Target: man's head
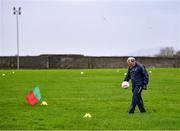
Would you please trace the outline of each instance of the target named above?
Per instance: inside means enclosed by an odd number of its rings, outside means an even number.
[[[129,57],[127,60],[128,65],[130,66],[134,66],[136,63],[136,61],[134,57]]]

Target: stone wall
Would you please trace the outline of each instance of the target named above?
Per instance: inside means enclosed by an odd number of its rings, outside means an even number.
[[[97,57],[78,55],[42,55],[38,56],[21,56],[20,59],[20,69],[69,69],[88,68],[125,68],[128,66],[127,65],[126,61],[128,57],[115,57]],[[180,66],[180,57],[136,57],[137,60],[141,63],[142,63],[148,67],[168,68],[175,68],[173,67],[179,68]],[[15,69],[17,64],[17,58],[14,56],[7,56],[5,57],[0,57],[0,69]]]
[[[19,58],[19,62],[20,68],[34,69],[37,68],[41,69],[40,68],[44,69],[45,68],[49,68],[48,57],[42,56],[22,56]],[[17,58],[12,56],[9,56],[5,57],[0,57],[0,68],[3,69],[10,68],[14,69],[12,68],[17,68]]]

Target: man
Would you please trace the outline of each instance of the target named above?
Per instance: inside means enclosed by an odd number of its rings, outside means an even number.
[[[143,100],[141,96],[142,89],[146,89],[147,87],[148,82],[149,78],[149,76],[144,65],[141,64],[136,62],[135,58],[131,57],[130,56],[127,60],[128,66],[129,64],[128,72],[124,80],[125,81],[129,81],[131,78],[132,86],[132,94],[133,92],[131,107],[130,105],[129,112],[130,113],[134,113],[136,106],[137,104],[141,113],[146,112],[145,108],[144,107]]]

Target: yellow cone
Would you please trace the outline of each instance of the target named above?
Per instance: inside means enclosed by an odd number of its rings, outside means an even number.
[[[46,101],[42,101],[41,104],[43,106],[47,106],[48,105]]]
[[[91,118],[92,117],[90,113],[87,113],[82,117],[87,118]]]

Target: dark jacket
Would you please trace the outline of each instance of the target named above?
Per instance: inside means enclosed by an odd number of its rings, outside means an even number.
[[[128,68],[128,72],[124,80],[125,81],[129,81],[131,78],[133,88],[136,86],[143,86],[141,87],[147,86],[149,80],[149,76],[144,65],[142,64],[136,63],[135,66],[131,67]]]

